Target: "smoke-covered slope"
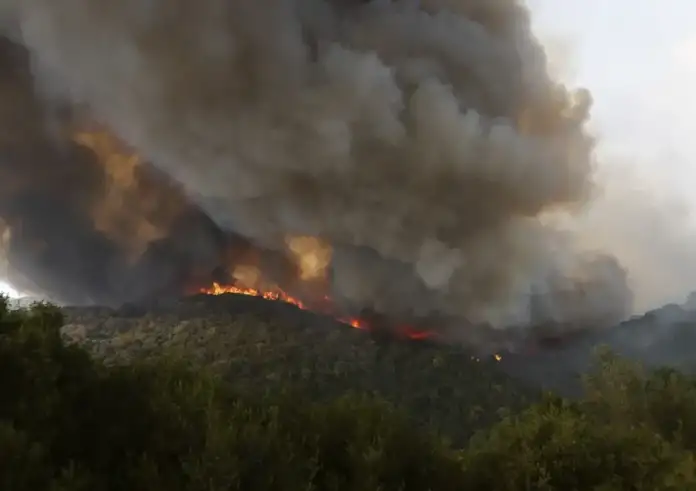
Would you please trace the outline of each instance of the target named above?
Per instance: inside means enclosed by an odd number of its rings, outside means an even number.
[[[292,305],[241,295],[200,295],[176,301],[138,307],[129,306],[116,310],[108,308],[66,308],[67,324],[63,330],[66,337],[85,346],[96,356],[115,363],[167,354],[182,356],[222,374],[244,390],[258,391],[301,390],[320,400],[351,391],[376,392],[409,411],[417,420],[433,425],[448,435],[463,439],[474,430],[497,419],[497,410],[503,407],[517,408],[537,398],[541,389],[549,389],[565,395],[579,395],[580,376],[590,368],[595,348],[605,344],[620,354],[655,367],[665,365],[689,370],[696,366],[693,348],[696,344],[696,312],[684,307],[672,305],[593,334],[566,340],[564,345],[538,347],[526,353],[500,353],[500,357],[476,357],[464,348],[430,342],[388,338],[339,323],[330,318],[301,310]]]
[[[552,339],[553,344],[535,346],[528,354],[510,354],[504,357],[501,364],[502,368],[537,387],[555,390],[567,395],[577,394],[580,389],[580,376],[591,367],[596,348],[607,347],[619,355],[639,362],[651,368],[670,367],[692,373],[696,370],[696,306],[691,301],[682,305],[670,304],[633,318],[612,327],[583,333],[564,339]]]

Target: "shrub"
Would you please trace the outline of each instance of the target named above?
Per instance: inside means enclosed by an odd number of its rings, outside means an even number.
[[[602,423],[581,408],[579,404],[550,400],[526,410],[518,416],[505,419],[486,434],[478,437],[472,444],[464,459],[468,488],[508,491],[527,490],[543,491],[562,490],[566,491],[615,490],[685,490],[695,482],[693,455],[669,443],[645,424],[624,425],[618,426]]]
[[[595,490],[679,490],[696,489],[696,469],[693,452],[694,383],[692,379],[668,370],[645,374],[637,364],[621,360],[605,350],[598,352],[596,370],[585,378],[585,398],[571,402],[548,394],[542,402],[532,406],[518,415],[508,417],[489,431],[479,434],[472,442],[464,458],[469,487],[477,489],[504,490],[568,491]]]

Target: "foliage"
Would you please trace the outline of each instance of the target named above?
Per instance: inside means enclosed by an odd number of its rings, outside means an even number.
[[[473,489],[550,491],[555,490],[576,491],[635,490],[656,491],[696,489],[696,472],[693,434],[696,387],[693,379],[672,371],[645,373],[636,365],[617,358],[604,349],[597,355],[597,369],[585,379],[585,397],[577,401],[568,401],[549,394],[541,402],[530,407],[518,415],[508,417],[487,432],[479,434],[471,443],[465,458],[469,486]]]
[[[480,489],[495,491],[606,491],[625,490],[676,491],[696,489],[696,422],[696,381],[686,375],[666,370],[649,373],[606,352],[598,353],[597,369],[586,378],[586,397],[571,402],[549,394],[519,413],[508,411],[501,421],[478,434],[458,450],[413,425],[410,417],[358,387],[357,393],[329,397],[298,390],[294,385],[256,392],[222,379],[215,372],[170,356],[108,366],[78,346],[63,343],[60,334],[62,312],[42,303],[27,310],[10,311],[0,300],[0,488],[4,491],[144,491],[301,490],[402,491]],[[436,372],[443,358],[431,368]],[[278,370],[275,364],[266,373]]]
[[[189,490],[193,491],[240,490],[390,490],[455,489],[462,472],[454,453],[438,440],[414,430],[410,422],[388,404],[363,396],[346,396],[330,403],[303,402],[291,393],[261,398],[238,397],[224,384],[206,372],[194,371],[183,362],[167,359],[108,367],[90,359],[83,349],[63,345],[58,331],[63,322],[59,311],[47,305],[35,305],[31,310],[7,312],[4,303],[0,320],[0,371],[4,383],[0,408],[0,487],[3,491],[72,490]]]
[[[289,305],[241,295],[208,296],[185,299],[166,309],[152,309],[139,317],[100,309],[71,309],[68,313],[69,330],[84,332],[78,342],[95,356],[111,364],[120,364],[160,356],[164,351],[188,359],[194,364],[215,370],[241,392],[261,396],[289,390],[316,401],[329,401],[352,392],[367,393],[386,400],[406,412],[414,422],[447,437],[457,444],[464,445],[474,431],[499,421],[499,408],[521,409],[537,398],[537,394],[494,368],[496,361],[492,358],[478,360],[458,346],[427,345],[421,342],[377,342],[364,332]]]

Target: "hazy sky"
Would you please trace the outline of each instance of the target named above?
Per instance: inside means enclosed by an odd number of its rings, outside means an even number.
[[[594,206],[586,233],[599,247],[615,253],[627,268],[639,312],[672,301],[680,301],[696,288],[696,97],[696,0],[527,0],[533,12],[534,28],[547,47],[550,57],[563,79],[591,90],[595,101],[591,126],[598,135],[600,167],[604,173],[600,182],[608,190],[604,199]]]
[[[613,150],[635,158],[635,164],[648,166],[651,173],[659,173],[686,194],[696,207],[696,193],[692,192],[692,186],[696,181],[696,137],[693,122],[696,112],[696,0],[529,0],[537,32],[543,39],[547,39],[551,56],[560,60],[563,76],[589,88],[595,96],[594,123],[602,136],[603,151]]]

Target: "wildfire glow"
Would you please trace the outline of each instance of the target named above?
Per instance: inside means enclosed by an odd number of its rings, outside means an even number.
[[[303,310],[312,310],[302,301],[286,293],[278,288],[266,291],[255,288],[246,288],[233,285],[222,285],[218,283],[214,283],[210,288],[201,288],[198,293],[213,295],[234,294],[260,297],[268,300],[279,301],[294,305]],[[405,336],[411,339],[418,340],[428,339],[434,337],[434,333],[429,331],[419,331],[404,325],[400,330]],[[336,317],[337,321],[351,326],[358,329],[368,330],[370,326],[367,320],[355,317]],[[330,306],[330,298],[324,298]],[[322,312],[328,314],[332,312]]]
[[[164,200],[162,195],[149,195],[139,185],[138,172],[142,164],[140,156],[129,149],[112,133],[102,128],[92,128],[87,131],[78,131],[72,135],[75,142],[91,150],[98,159],[104,171],[105,183],[105,193],[101,200],[94,203],[91,212],[95,228],[130,249],[130,259],[135,260],[141,256],[151,242],[167,236],[169,227],[174,220],[180,204],[176,199],[170,196]],[[124,203],[130,204],[124,207]]]
[[[304,304],[299,300],[286,294],[280,290],[272,291],[263,291],[252,288],[243,288],[231,285],[222,285],[218,283],[214,283],[210,288],[204,288],[200,290],[200,293],[212,295],[233,294],[252,296],[261,297],[268,300],[280,301],[294,305],[303,310],[307,310]]]
[[[331,260],[332,255],[332,251],[331,247],[315,237],[307,236],[287,236],[286,241],[289,250],[294,257],[300,270],[300,277],[304,280],[310,280],[325,277],[326,270]]]
[[[213,283],[211,287],[199,289],[199,293],[204,294],[213,295],[234,294],[260,297],[268,300],[279,301],[294,305],[303,310],[311,310],[305,303],[277,288],[267,291],[255,288],[246,288],[233,285],[222,285],[218,283]],[[399,330],[401,333],[410,339],[419,340],[431,339],[435,337],[435,333],[431,331],[426,331],[418,330],[408,326],[401,326]],[[336,317],[337,321],[351,326],[358,329],[369,330],[370,326],[369,322],[363,319],[355,317]],[[503,357],[496,353],[493,357],[495,361],[501,361]],[[330,299],[326,296],[327,305],[331,304]],[[476,362],[481,360],[475,357]],[[322,312],[329,314],[332,312]]]

